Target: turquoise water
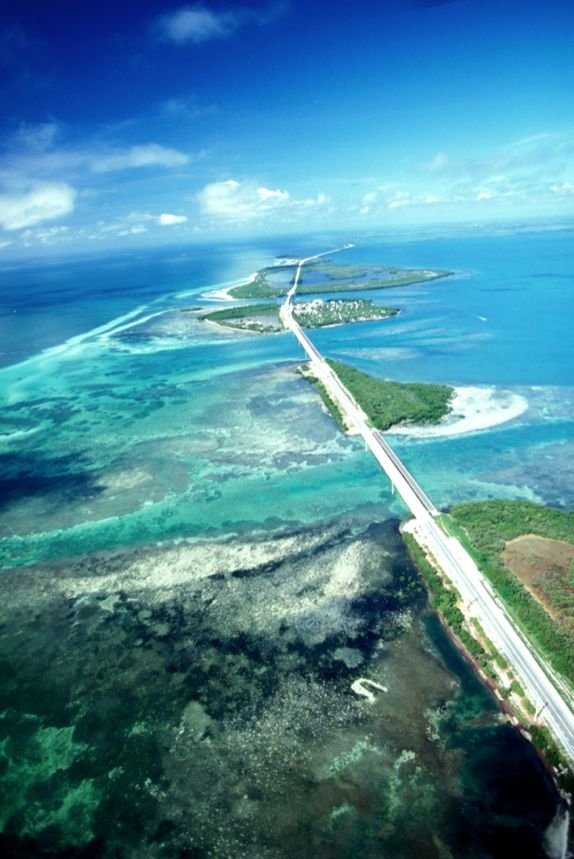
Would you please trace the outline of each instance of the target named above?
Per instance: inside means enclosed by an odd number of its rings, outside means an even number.
[[[206,289],[234,282],[285,253],[306,254],[340,244],[340,237],[320,236],[294,242],[274,241],[22,266],[1,270],[2,334],[0,457],[0,550],[3,559],[1,644],[3,687],[3,832],[15,856],[54,855],[67,849],[105,856],[303,856],[505,856],[512,842],[523,856],[544,856],[544,835],[558,805],[553,786],[527,743],[503,722],[490,696],[474,679],[425,609],[423,591],[398,539],[397,522],[406,512],[358,440],[341,436],[309,384],[295,372],[301,353],[290,334],[263,336],[225,331],[200,321],[190,307],[219,306],[204,295]],[[396,319],[317,331],[311,336],[324,353],[386,378],[502,387],[528,399],[528,410],[513,422],[470,435],[438,439],[396,438],[393,443],[438,506],[483,497],[524,497],[570,507],[574,502],[572,474],[574,427],[574,343],[568,331],[574,308],[574,257],[569,232],[412,241],[362,237],[339,261],[454,270],[452,279],[364,295],[402,310]],[[390,691],[371,706],[349,690],[356,676],[382,678]]]

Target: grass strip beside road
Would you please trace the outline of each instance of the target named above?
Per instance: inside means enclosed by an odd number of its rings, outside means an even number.
[[[341,432],[347,433],[347,426],[342,411],[332,398],[323,384],[312,372],[310,368],[310,363],[299,371],[305,378],[314,385],[327,409],[335,420]]]

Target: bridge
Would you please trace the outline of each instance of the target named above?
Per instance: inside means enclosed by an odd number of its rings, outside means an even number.
[[[303,266],[325,253],[299,260],[291,287],[279,311],[282,324],[293,333],[309,358],[312,371],[341,410],[349,427],[359,434],[398,492],[413,518],[406,527],[424,550],[439,566],[455,587],[466,605],[467,614],[477,619],[487,635],[511,665],[536,709],[538,720],[546,724],[559,743],[570,762],[574,765],[574,722],[571,692],[549,666],[533,652],[528,641],[517,628],[489,583],[458,539],[445,533],[437,520],[438,512],[410,472],[379,431],[371,427],[365,414],[335,373],[293,317],[293,305]]]

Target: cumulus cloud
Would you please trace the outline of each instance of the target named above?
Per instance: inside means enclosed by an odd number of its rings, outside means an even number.
[[[158,215],[152,214],[148,212],[137,211],[133,211],[125,217],[124,221],[129,223],[140,222],[154,222],[162,226],[171,226],[181,224],[187,222],[188,218],[184,215],[180,215],[169,213],[162,213]]]
[[[200,191],[197,197],[202,213],[206,215],[220,219],[239,220],[249,220],[284,206],[289,200],[289,192],[281,190],[274,190],[263,187],[258,187],[251,183],[242,183],[230,178],[229,180],[208,184]]]
[[[6,230],[17,230],[62,217],[73,211],[76,192],[72,187],[64,183],[37,183],[23,191],[0,194],[0,225]]]
[[[202,6],[195,6],[191,7],[185,7],[160,18],[157,25],[159,33],[165,39],[180,45],[189,42],[197,44],[213,39],[225,38],[231,36],[240,25],[241,19],[239,13],[227,12],[216,13]]]
[[[92,157],[90,166],[93,172],[101,173],[152,166],[176,167],[185,165],[189,160],[188,156],[176,149],[164,147],[154,143],[142,145],[137,145],[125,150],[119,150],[106,154]]]
[[[51,226],[53,227],[42,228],[34,230],[26,230],[22,235],[23,241],[39,243],[46,245],[51,244],[56,240],[59,240],[66,236],[69,231],[68,226]]]
[[[158,223],[162,226],[171,226],[186,223],[188,219],[186,215],[179,215],[167,213],[161,213],[157,219]]]
[[[293,201],[293,206],[301,206],[308,209],[309,208],[321,207],[324,206],[330,202],[330,198],[325,194],[321,192],[314,198],[309,198],[298,201]]]
[[[373,208],[377,204],[379,197],[379,193],[375,191],[365,193],[361,199],[361,202],[359,207],[355,207],[355,211],[358,208],[359,214],[364,215],[370,214]]]
[[[285,191],[268,189],[264,187],[260,187],[255,190],[259,201],[263,203],[270,202],[277,203],[286,202],[289,198],[289,193]]]
[[[241,27],[250,23],[264,26],[284,14],[288,7],[287,3],[274,3],[265,10],[259,11],[242,7],[236,7],[231,10],[215,11],[201,4],[186,6],[158,18],[155,23],[155,29],[161,39],[180,45],[189,43],[198,44],[212,40],[230,38]]]
[[[567,196],[574,195],[574,184],[570,182],[566,181],[565,182],[551,185],[549,189],[551,193],[561,196]]]
[[[122,237],[138,235],[149,232],[148,228],[155,226],[166,227],[171,227],[184,224],[188,222],[188,216],[169,213],[154,214],[144,211],[132,211],[127,215],[117,219],[111,223],[107,223],[101,220],[97,225],[100,234],[115,234]]]
[[[293,199],[287,190],[267,188],[252,182],[240,182],[234,179],[229,180],[208,184],[198,193],[197,198],[202,214],[213,219],[238,223],[256,220],[279,214],[285,219],[294,220],[305,211],[324,207],[330,200],[324,193],[319,193],[316,197],[303,199]]]

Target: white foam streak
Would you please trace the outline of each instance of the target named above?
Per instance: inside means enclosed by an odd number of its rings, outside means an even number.
[[[564,802],[557,810],[556,814],[545,833],[544,840],[544,847],[550,859],[567,859],[568,853],[569,827],[570,820],[569,813],[569,806]]]

